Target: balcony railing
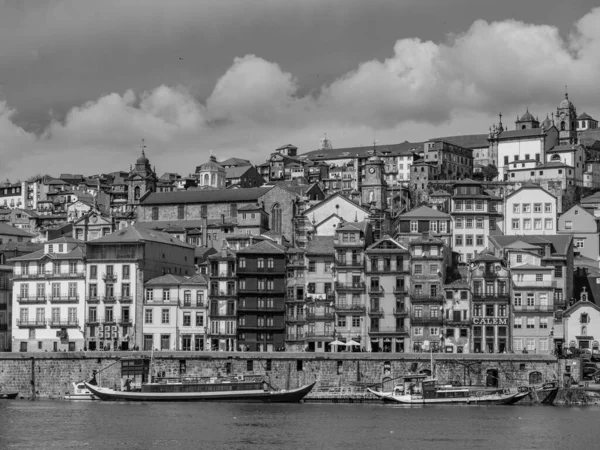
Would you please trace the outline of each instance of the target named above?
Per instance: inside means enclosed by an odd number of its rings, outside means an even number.
[[[408,288],[404,286],[395,286],[393,289],[394,294],[398,296],[398,295],[402,295],[403,296],[408,294]]]
[[[366,287],[365,283],[363,282],[354,282],[348,283],[336,282],[335,285],[336,290],[340,291],[344,290],[345,291],[364,291]]]
[[[332,331],[327,330],[323,331],[315,330],[310,330],[306,332],[306,338],[314,338],[329,339],[333,339],[334,337],[334,332]]]
[[[45,296],[18,296],[17,298],[17,302],[23,304],[43,304],[47,302],[47,297]]]
[[[91,319],[88,315],[85,320],[86,324],[92,324],[92,325],[101,323],[101,321],[97,316],[95,317],[91,317]]]
[[[212,330],[208,332],[208,335],[212,337],[227,337],[231,338],[237,336],[237,332],[236,330],[232,330],[228,331],[227,330],[223,331],[219,330]]]
[[[133,301],[133,297],[130,295],[126,295],[128,296],[121,296],[117,297],[117,300],[122,303],[132,303]]]
[[[302,322],[306,321],[306,316],[303,314],[295,314],[297,315],[292,314],[288,314],[285,318],[287,322]]]
[[[367,308],[363,305],[342,304],[338,304],[336,305],[335,306],[335,310],[337,314],[351,314],[356,315],[365,314]]]
[[[369,309],[368,314],[371,317],[382,317],[384,316],[384,312],[383,309]]]
[[[333,311],[322,311],[310,312],[311,311],[307,312],[306,316],[308,320],[326,320],[333,319],[334,315]]]
[[[120,318],[118,319],[118,323],[121,325],[131,325],[132,323],[132,318],[130,317],[126,317],[124,318]]]
[[[117,299],[117,297],[113,295],[114,296],[106,296],[102,297],[102,301],[105,303],[107,303],[111,304],[116,303]]]
[[[508,293],[492,294],[488,294],[480,292],[475,292],[472,297],[473,301],[476,302],[494,301],[497,302],[508,302],[510,299]]]
[[[95,303],[99,303],[100,299],[100,297],[96,296],[87,296],[86,298],[86,302],[94,304]]]
[[[513,307],[515,312],[553,312],[554,310],[554,306],[552,305],[514,305]]]
[[[439,294],[428,294],[421,291],[411,291],[410,295],[412,303],[440,303],[444,301],[443,295]]]
[[[549,281],[529,281],[525,280],[521,281],[517,281],[513,279],[513,283],[515,288],[523,289],[530,288],[543,288],[552,289],[557,287],[557,282],[548,280]],[[518,266],[513,269],[518,269]]]
[[[115,316],[106,318],[104,318],[102,322],[103,324],[108,325],[114,325],[118,323],[119,319]]]
[[[236,291],[234,290],[211,290],[209,295],[212,297],[217,297],[215,298],[222,297],[236,297],[237,295]]]
[[[50,303],[77,303],[79,302],[79,298],[78,294],[73,296],[50,296],[49,301],[50,299]]]
[[[364,239],[359,239],[352,241],[342,241],[344,240],[337,238],[339,237],[335,237],[334,240],[334,246],[347,247],[364,247],[365,243]]]
[[[236,278],[237,275],[236,275],[235,271],[227,271],[223,272],[219,272],[211,273],[211,278],[214,279],[232,278]]]
[[[13,273],[13,280],[23,280],[46,279],[68,279],[85,278],[85,272],[81,271],[77,271],[75,272],[53,272],[19,273]]]
[[[292,342],[295,341],[302,341],[306,338],[305,337],[304,333],[298,333],[294,334],[287,334],[285,340],[288,341]]]
[[[326,293],[320,293],[308,292],[305,297],[306,301],[309,302],[330,301],[335,300],[335,293],[330,291]]]
[[[65,319],[51,319],[49,322],[50,327],[53,328],[76,328],[80,325],[78,319],[67,320]]]
[[[229,318],[236,317],[237,313],[234,311],[216,311],[212,310],[214,311],[209,311],[209,316],[212,318]]]
[[[406,327],[396,326],[389,326],[385,327],[381,326],[379,327],[372,327],[368,329],[368,334],[372,336],[375,335],[403,335],[408,334],[408,330]]]
[[[380,296],[385,294],[384,290],[382,286],[369,286],[368,293],[369,291],[369,295],[374,296]]]
[[[409,312],[407,309],[401,308],[394,308],[393,313],[394,316],[399,317],[407,317],[409,313]]]
[[[417,316],[411,315],[410,320],[411,320],[411,324],[415,325],[420,324],[431,324],[442,325],[443,321],[443,320],[441,316]]]
[[[470,326],[471,324],[471,320],[469,319],[444,319],[443,321],[444,325],[451,326]]]
[[[33,320],[27,319],[17,319],[17,325],[18,327],[27,328],[45,328],[47,323],[46,319],[41,320],[31,319]]]
[[[285,329],[285,324],[276,324],[270,325],[255,323],[250,323],[242,324],[238,323],[237,326],[238,331],[244,330],[251,331],[257,330],[264,331],[281,331]]]
[[[348,268],[362,268],[364,260],[360,259],[337,259],[336,257],[335,262],[336,267],[341,268],[347,267]]]
[[[101,277],[103,281],[116,282],[117,280],[117,275],[114,273],[103,273]]]

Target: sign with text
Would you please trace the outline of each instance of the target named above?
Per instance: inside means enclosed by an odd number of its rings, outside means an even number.
[[[508,323],[508,318],[500,318],[492,317],[480,318],[477,317],[473,318],[473,324],[476,325],[507,325]]]

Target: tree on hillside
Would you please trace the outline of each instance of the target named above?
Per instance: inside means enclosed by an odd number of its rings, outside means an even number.
[[[496,166],[492,164],[488,165],[482,169],[483,176],[484,176],[486,180],[491,181],[495,179],[498,175],[499,174],[498,170]]]

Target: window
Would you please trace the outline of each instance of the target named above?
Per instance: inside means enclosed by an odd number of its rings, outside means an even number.
[[[540,219],[535,219],[534,222],[534,229],[537,230],[541,230],[542,228],[542,220]]]
[[[187,313],[187,312],[183,314],[183,326],[191,326],[191,313]]]
[[[574,239],[574,244],[575,248],[584,248],[585,240],[586,239],[581,238],[578,238]]]
[[[565,221],[565,229],[569,230],[572,229],[572,221]]]
[[[418,221],[412,220],[410,222],[410,231],[411,233],[415,232],[414,233],[418,232]]]
[[[473,219],[471,218],[467,218],[465,228],[470,229],[474,228],[473,227]]]
[[[455,238],[455,246],[462,246],[463,244],[463,236],[461,235],[456,235]]]
[[[151,211],[152,219],[154,221],[158,221],[159,216],[159,212],[158,207],[153,207]]]
[[[461,218],[456,218],[455,224],[455,228],[460,229],[464,228],[463,227],[463,219]]]
[[[527,293],[527,306],[534,306],[535,304],[535,297],[533,293]]]
[[[352,316],[352,327],[356,328],[359,327],[360,327],[360,316]]]
[[[465,235],[465,245],[468,246],[473,246],[473,235]]]
[[[539,320],[539,328],[542,329],[547,329],[548,327],[548,318],[546,317],[541,317]]]
[[[522,294],[520,293],[515,293],[514,296],[514,305],[517,306],[522,306]]]
[[[314,261],[309,261],[308,269],[309,273],[315,273],[316,271],[316,262]]]
[[[477,200],[476,203],[476,210],[479,211],[483,211],[483,201],[481,200]]]
[[[163,301],[169,301],[170,299],[170,290],[166,288],[164,290],[163,288],[162,297]]]
[[[147,309],[145,310],[144,319],[144,323],[147,324],[152,324],[153,322],[153,310],[151,309]]]
[[[534,206],[534,213],[541,213],[542,211],[542,204],[540,203],[535,203]]]
[[[479,246],[483,246],[484,244],[484,236],[482,235],[477,235],[476,238],[476,245]]]
[[[528,219],[523,219],[523,229],[526,230],[531,230],[531,219],[527,218]]]
[[[516,257],[516,262],[518,263],[522,263],[523,261],[523,255],[521,254],[517,254]]]
[[[257,267],[260,268],[264,268],[264,258],[258,258],[257,261]]]
[[[515,230],[520,228],[519,225],[519,219],[512,219],[512,229],[516,229]]]
[[[122,268],[122,277],[124,280],[128,280],[130,277],[130,267],[128,264],[124,264]]]
[[[563,266],[555,266],[555,270],[554,275],[555,278],[562,278],[563,276]]]
[[[472,210],[473,210],[473,201],[471,200],[466,200],[465,203],[465,210],[469,211]]]
[[[514,328],[516,329],[520,329],[522,328],[523,318],[521,317],[515,317],[514,322]]]
[[[533,317],[527,317],[527,326],[526,324],[527,329],[534,329],[535,327],[535,318]]]
[[[162,310],[161,319],[161,323],[164,324],[169,324],[170,314],[170,313],[169,309],[164,309]]]
[[[205,326],[204,325],[204,316],[202,312],[196,312],[196,326],[199,327]]]
[[[525,203],[522,205],[522,209],[523,213],[531,213],[531,204],[527,203]]]
[[[507,305],[498,305],[498,316],[502,317],[506,317],[507,315]]]
[[[520,204],[513,204],[513,213],[517,214],[520,213]]]
[[[485,228],[484,227],[484,221],[483,217],[477,217],[476,220],[476,228],[481,229]]]
[[[552,230],[553,228],[553,220],[551,219],[545,219],[545,229],[548,230]]]
[[[547,213],[551,213],[552,211],[552,204],[550,203],[545,203],[544,206],[544,211]]]
[[[463,204],[462,200],[456,200],[455,203],[455,210],[460,211],[463,209]]]
[[[338,316],[337,321],[337,326],[342,328],[346,328],[346,316]]]
[[[170,348],[170,335],[168,334],[163,334],[165,335],[161,335],[161,350],[169,350]]]
[[[415,264],[414,267],[414,274],[417,275],[422,275],[423,271],[423,266],[420,264]]]
[[[267,268],[272,269],[274,268],[274,258],[268,258],[267,261]]]

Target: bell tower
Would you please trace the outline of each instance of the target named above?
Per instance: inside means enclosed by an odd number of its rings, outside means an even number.
[[[372,206],[378,210],[384,210],[387,206],[387,185],[383,177],[383,173],[384,163],[376,153],[376,148],[374,142],[373,151],[373,155],[367,159],[365,166],[365,177],[361,187],[362,206]]]
[[[562,101],[557,109],[556,117],[557,121],[557,127],[559,131],[559,145],[577,144],[577,116],[576,109],[572,103],[568,98],[565,85],[565,97]]]

